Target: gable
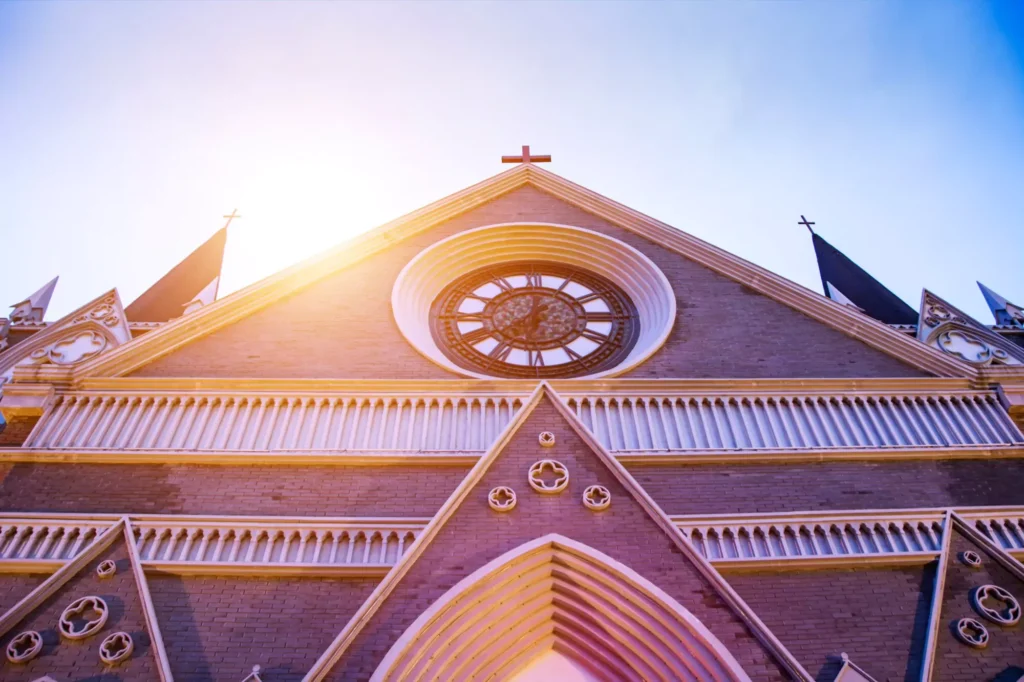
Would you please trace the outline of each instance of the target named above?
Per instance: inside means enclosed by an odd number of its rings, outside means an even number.
[[[340,635],[338,654],[328,653],[306,679],[368,680],[379,667],[386,652],[426,609],[473,572],[509,552],[553,533],[612,557],[652,583],[687,610],[719,641],[723,642],[752,680],[788,680],[786,671],[712,583],[680,548],[681,539],[670,535],[637,500],[619,477],[577,432],[558,409],[551,394],[545,393],[515,424],[501,448],[481,461],[432,524],[421,537],[421,550],[413,548],[385,580],[384,591],[370,598],[370,611],[356,615],[358,630]],[[569,470],[569,484],[558,494],[539,494],[527,484],[527,471],[534,462],[554,457]],[[582,493],[590,485],[603,485],[611,494],[610,508],[596,513],[582,505]],[[517,493],[516,507],[502,514],[489,508],[488,492],[498,486],[509,486]],[[555,447],[541,447],[537,436],[546,430],[555,435]],[[332,667],[330,661],[336,654],[341,656]]]
[[[454,234],[485,225],[520,222],[541,222],[571,225],[599,232],[638,249],[663,271],[675,292],[678,316],[667,343],[646,362],[625,375],[633,377],[823,377],[920,376],[924,373],[639,235],[619,227],[531,185],[523,185],[487,203],[393,245],[240,320],[195,341],[133,372],[135,376],[201,377],[443,379],[460,377],[421,356],[403,337],[392,315],[391,291],[401,269],[426,247]]]

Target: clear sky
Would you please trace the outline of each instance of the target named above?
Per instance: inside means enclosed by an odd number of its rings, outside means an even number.
[[[243,216],[229,232],[221,296],[352,236],[503,170],[498,158],[526,144],[555,158],[550,170],[820,291],[809,234],[795,222],[806,213],[820,233],[916,308],[924,285],[988,323],[992,321],[974,280],[1024,305],[1024,2],[909,2],[547,3],[0,2],[0,305],[14,304],[57,273],[62,277],[47,318],[54,319],[115,285],[126,305],[224,223],[221,216],[237,207]]]

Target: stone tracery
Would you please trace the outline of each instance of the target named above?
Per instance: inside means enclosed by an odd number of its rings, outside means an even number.
[[[72,640],[84,639],[98,632],[107,622],[109,615],[109,609],[107,603],[99,596],[87,596],[73,601],[61,614],[58,625],[61,635]]]

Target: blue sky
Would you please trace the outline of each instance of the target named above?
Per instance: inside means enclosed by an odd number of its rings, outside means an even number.
[[[916,308],[924,285],[986,322],[991,321],[975,279],[1024,304],[1024,3],[931,2],[529,3],[0,3],[0,304],[14,304],[57,273],[62,277],[47,317],[54,319],[115,285],[126,305],[224,223],[219,216],[237,207],[242,215],[229,234],[221,296],[367,229],[503,170],[498,158],[526,143],[555,157],[550,170],[820,291],[810,238],[796,222],[801,213],[816,221],[819,232]]]

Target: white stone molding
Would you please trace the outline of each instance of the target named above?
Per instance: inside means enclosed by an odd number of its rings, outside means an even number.
[[[510,511],[515,508],[517,502],[517,498],[516,494],[512,488],[507,486],[499,486],[490,490],[488,494],[488,504],[492,510],[502,513]]]
[[[116,664],[128,659],[131,655],[134,649],[134,643],[132,637],[126,632],[116,632],[107,636],[101,643],[99,649],[99,656],[102,662],[109,665]]]
[[[539,444],[543,447],[554,447],[556,440],[555,434],[549,431],[544,431],[539,434],[538,438]]]
[[[954,632],[958,639],[965,644],[971,647],[980,649],[986,647],[989,641],[989,634],[983,623],[971,618],[960,618],[955,623],[954,628]]]
[[[99,521],[84,519],[29,518],[5,515],[0,520],[0,563],[27,561],[46,562],[57,565],[76,556],[111,526],[115,520]]]
[[[922,293],[921,309],[917,334],[919,340],[975,367],[984,367],[994,365],[1024,365],[1024,351],[1010,341],[1004,338],[951,304],[926,289]]]
[[[73,640],[84,639],[98,632],[105,624],[109,617],[109,609],[105,600],[97,596],[87,596],[75,600],[65,608],[60,617],[58,627],[61,636]],[[79,626],[74,622],[79,618],[83,619],[85,623]],[[88,617],[90,613],[94,613],[97,615]]]
[[[625,243],[592,230],[569,226],[544,223],[490,225],[463,231],[433,244],[422,251],[405,266],[397,278],[392,293],[392,306],[397,324],[408,342],[426,357],[442,367],[458,374],[480,378],[492,378],[460,366],[448,358],[437,345],[431,332],[430,310],[433,302],[448,285],[460,277],[485,267],[507,262],[539,260],[575,266],[604,277],[619,286],[630,298],[640,318],[640,334],[632,350],[616,367],[589,375],[594,378],[621,374],[643,362],[661,347],[671,331],[676,315],[676,299],[667,278],[649,258]]]
[[[599,485],[591,485],[585,489],[582,496],[582,500],[585,507],[593,511],[602,511],[608,508],[611,503],[611,496],[609,491],[606,487]]]
[[[13,663],[26,663],[36,657],[41,652],[43,644],[43,640],[39,632],[30,630],[22,632],[13,638],[9,643],[6,649],[6,656],[8,660]]]
[[[129,392],[88,390],[63,392],[48,401],[48,409],[24,446],[29,449],[128,452],[139,451],[280,453],[475,454],[485,451],[522,405],[523,394],[383,394],[371,395]],[[691,458],[698,454],[721,455],[755,452],[786,454],[833,452],[873,456],[892,451],[1024,447],[1024,437],[993,391],[888,394],[658,394],[575,391],[567,396],[568,405],[609,451],[623,457]]]
[[[96,571],[97,576],[102,579],[112,578],[116,573],[117,569],[115,561],[110,560],[105,560],[98,565]]]
[[[833,682],[876,682],[876,680],[860,667],[853,663],[847,653],[843,652],[840,656],[842,665]]]
[[[960,553],[959,558],[963,564],[972,568],[979,568],[982,564],[982,560],[979,554],[976,552],[968,550]]]
[[[970,597],[971,605],[977,613],[988,620],[1003,626],[1012,626],[1017,624],[1021,617],[1021,606],[1018,600],[1007,590],[1001,587],[989,584],[973,589]],[[1006,606],[993,607],[989,605],[989,601],[1000,603]]]
[[[542,459],[529,466],[527,478],[530,485],[535,491],[545,494],[556,494],[562,492],[569,484],[569,471],[562,463],[552,459]],[[549,482],[545,480],[545,475],[551,474],[555,478]]]
[[[746,681],[750,679],[726,647],[688,610],[633,570],[597,550],[558,535],[549,535],[522,545],[484,565],[460,581],[419,616],[396,641],[373,674],[371,682],[417,679],[507,679],[540,651],[553,647],[596,672],[599,679],[694,679]],[[495,593],[511,596],[503,601],[487,598]],[[555,619],[563,626],[558,628],[543,627]]]

